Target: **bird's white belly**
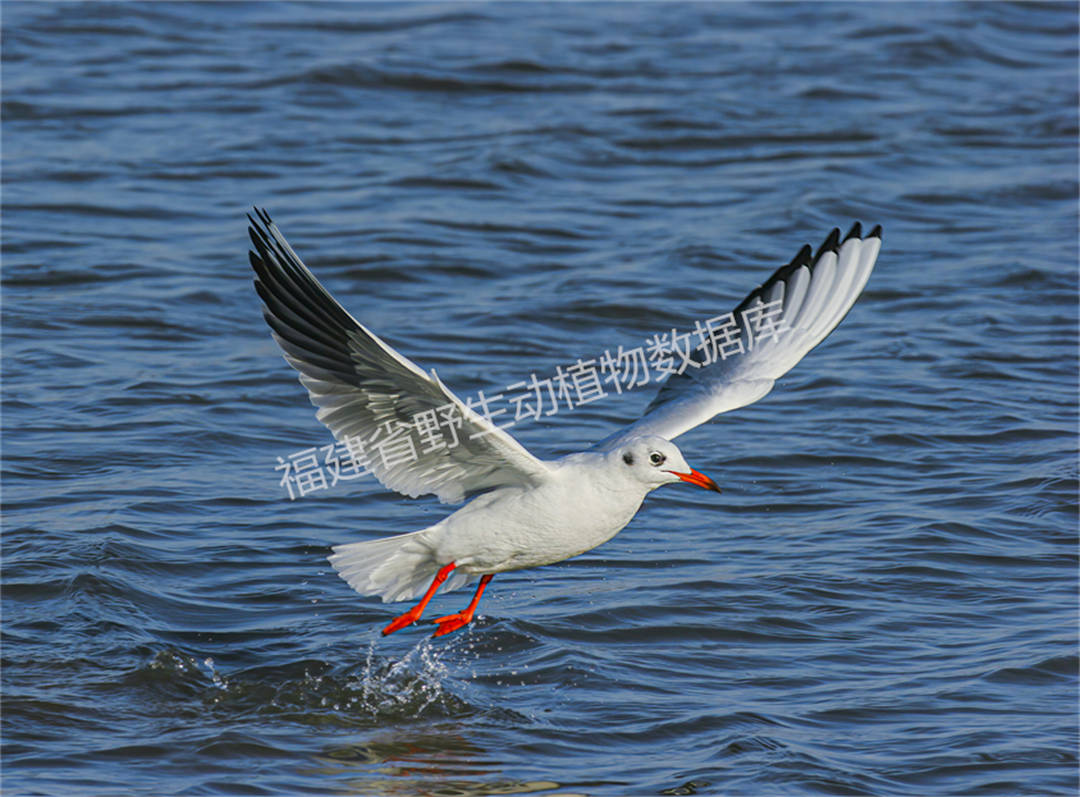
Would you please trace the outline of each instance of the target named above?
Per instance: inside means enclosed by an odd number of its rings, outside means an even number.
[[[477,574],[502,572],[554,563],[576,556],[609,540],[631,520],[641,504],[641,498],[622,494],[598,495],[590,490],[587,501],[579,488],[563,486],[550,489],[504,489],[478,498],[442,522],[436,545],[438,558],[443,561],[454,561],[463,571]]]

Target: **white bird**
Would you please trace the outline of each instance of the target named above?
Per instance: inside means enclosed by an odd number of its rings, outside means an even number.
[[[420,602],[386,626],[384,636],[416,622],[438,588],[454,589],[480,576],[475,596],[464,610],[437,619],[436,637],[470,624],[482,594],[494,574],[563,561],[605,543],[630,522],[650,490],[681,481],[720,492],[713,480],[691,468],[671,440],[718,414],[755,402],[838,325],[858,298],[874,266],[882,242],[880,225],[864,237],[857,222],[843,240],[835,228],[815,254],[808,245],[735,308],[723,342],[730,344],[718,355],[702,346],[694,355],[694,366],[670,376],[642,418],[590,448],[552,461],[539,460],[506,432],[468,407],[432,373],[426,373],[349,315],[305,266],[265,211],[257,209],[249,231],[255,249],[249,254],[266,319],[288,363],[297,370],[320,419],[340,442],[363,443],[425,421],[428,431],[438,427],[443,436],[413,457],[368,456],[364,463],[383,485],[411,497],[432,493],[447,504],[480,494],[432,526],[406,534],[336,546],[328,560],[354,591],[390,602],[421,597]]]

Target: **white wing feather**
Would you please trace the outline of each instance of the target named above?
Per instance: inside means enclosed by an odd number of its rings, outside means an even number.
[[[772,389],[774,381],[791,369],[838,325],[861,293],[874,266],[882,242],[880,225],[864,237],[857,222],[841,243],[838,229],[834,229],[814,256],[809,246],[749,295],[732,313],[744,351],[708,358],[699,349],[694,358],[698,365],[668,379],[642,418],[596,444],[595,448],[610,449],[638,435],[658,435],[670,440],[720,414],[758,401]]]
[[[365,464],[386,487],[413,497],[431,492],[445,502],[460,502],[470,493],[498,486],[538,484],[548,478],[549,468],[507,433],[465,406],[434,374],[427,374],[350,316],[316,280],[265,212],[257,210],[258,220],[251,219],[250,235],[254,248],[249,257],[257,276],[255,286],[264,303],[264,315],[288,363],[297,370],[313,404],[318,407],[317,417],[337,438],[368,452]],[[447,446],[426,452],[412,440],[416,456],[385,457],[371,454],[371,449],[402,424],[413,424],[421,413],[446,426]]]

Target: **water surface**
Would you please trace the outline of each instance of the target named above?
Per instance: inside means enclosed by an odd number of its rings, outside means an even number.
[[[58,4],[3,4],[3,793],[13,795],[314,794],[1075,794],[1077,789],[1077,184],[1076,6],[1067,4],[556,5]],[[246,262],[245,211],[266,205],[308,263],[356,316],[464,395],[487,394],[725,312],[800,247],[856,220],[885,226],[884,250],[865,294],[839,329],[760,402],[679,438],[688,461],[723,484],[723,495],[665,487],[613,542],[564,564],[495,578],[472,628],[440,641],[415,628],[381,640],[377,630],[404,607],[354,595],[327,567],[329,545],[422,528],[446,513],[433,499],[404,500],[364,477],[289,499],[277,459],[332,442],[267,334]],[[513,429],[541,457],[578,449],[638,415],[653,393],[644,387]],[[433,612],[455,611],[469,599],[461,592],[436,599]]]

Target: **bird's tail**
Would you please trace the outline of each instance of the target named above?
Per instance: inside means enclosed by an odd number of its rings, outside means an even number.
[[[363,595],[378,595],[385,602],[399,601],[420,597],[431,583],[440,567],[448,563],[438,561],[430,541],[430,528],[414,532],[373,540],[335,546],[328,560],[341,577],[356,591]],[[453,570],[441,589],[448,591],[464,585],[470,580],[470,575]]]

